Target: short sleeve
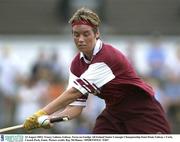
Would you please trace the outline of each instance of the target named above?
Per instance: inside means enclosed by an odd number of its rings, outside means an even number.
[[[73,106],[81,106],[85,107],[87,104],[87,98],[89,97],[84,95],[82,96],[70,104],[68,105]],[[67,89],[71,88],[72,86],[73,88],[73,81],[77,79],[78,79],[78,77],[74,75],[74,74],[70,72],[69,75],[69,79]]]
[[[89,94],[99,94],[100,92],[100,87],[101,87],[110,81],[115,78],[115,76],[110,68],[104,63],[93,63],[95,64],[91,64],[87,70],[79,77],[75,76],[74,74],[70,72],[68,87],[67,88],[73,87],[80,91],[85,97],[83,99],[83,97],[78,99],[69,105],[82,106],[86,106],[86,101]]]
[[[102,86],[110,81],[115,78],[115,76],[112,71],[105,63],[101,62],[102,63],[97,63],[91,64],[87,70],[79,77],[81,78],[77,78],[73,81],[72,86],[79,90],[82,94],[86,95],[91,94],[95,94],[100,93],[100,87],[102,87]]]

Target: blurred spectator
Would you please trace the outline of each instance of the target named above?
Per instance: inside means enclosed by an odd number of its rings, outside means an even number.
[[[19,89],[17,93],[17,105],[16,118],[16,122],[19,124],[21,124],[27,116],[29,116],[32,112],[33,114],[35,110],[39,109],[42,105],[42,103],[46,97],[47,90],[44,89],[44,90],[38,85],[36,80],[33,78],[30,77],[28,78],[22,82],[22,86]]]
[[[167,63],[166,70],[166,75],[163,77],[167,79],[166,80],[164,83],[164,88],[163,88],[165,91],[167,98],[168,96],[169,103],[180,102],[180,48],[178,47],[176,48],[175,49],[175,59],[173,59],[175,60],[169,59],[170,63],[168,65]]]
[[[176,43],[178,44],[174,47],[171,48],[174,48],[174,53],[173,51],[174,54],[170,56],[166,62],[167,66],[166,64],[167,68],[167,76],[171,76],[171,73],[175,74],[175,77],[176,75],[179,79],[180,75],[180,43]]]
[[[18,89],[17,94],[17,99],[16,97],[17,104],[17,108],[15,112],[15,120],[16,124],[22,124],[25,118],[27,118],[30,114],[34,113],[37,109],[41,108],[47,100],[47,86],[42,86],[37,80],[32,77],[26,77],[28,78],[21,82],[23,83],[22,84],[21,87]],[[42,130],[41,132],[37,132],[39,133],[43,133],[47,132]],[[24,133],[24,131],[19,131],[20,133]],[[45,85],[44,83],[43,85]],[[35,132],[36,134],[36,131]]]
[[[164,76],[165,67],[165,63],[167,56],[165,48],[163,48],[161,44],[161,40],[160,39],[156,37],[153,41],[150,49],[148,50],[147,55],[147,62],[150,68],[149,76],[150,76],[154,78],[159,79],[161,81],[163,80]]]
[[[46,63],[50,65],[47,66],[49,66],[49,70],[52,75],[52,76],[54,79],[55,80],[60,80],[64,79],[63,74],[63,68],[59,61],[59,55],[57,51],[55,49],[50,56],[50,58],[48,62]]]
[[[2,57],[0,61],[0,81],[1,99],[1,114],[0,116],[1,122],[0,126],[5,126],[10,125],[14,123],[15,102],[16,92],[18,85],[18,79],[20,76],[19,68],[15,62],[11,57],[12,52],[10,47],[3,47],[2,50]],[[2,123],[3,121],[3,125]]]
[[[165,91],[167,98],[168,96],[169,103],[178,102],[180,102],[180,79],[177,75],[172,72],[168,77],[168,81],[164,82],[164,91]]]
[[[155,97],[161,104],[165,111],[167,111],[168,107],[168,102],[169,102],[168,98],[165,93],[160,83],[160,81],[154,78],[146,76],[146,77],[143,78],[147,81],[146,82],[150,83],[151,87],[152,86],[155,93]]]
[[[168,106],[167,110],[168,114],[168,117],[171,123],[172,127],[172,132],[176,134],[180,132],[180,44],[177,44],[177,46],[175,52],[175,60],[170,59],[171,62],[167,68],[167,72],[166,77],[167,79],[164,86],[164,90],[168,99]]]
[[[49,84],[47,92],[48,96],[48,102],[47,103],[51,102],[53,100],[61,94],[62,94],[63,90],[64,92],[65,86],[64,81],[61,80],[57,78],[53,78],[50,82],[50,84]]]
[[[32,66],[32,70],[31,68],[32,73],[32,77],[37,80],[41,79],[48,80],[49,75],[49,71],[50,67],[48,63],[48,56],[46,51],[45,53],[45,49],[44,51],[43,49],[39,51],[38,54],[38,55],[37,59]]]

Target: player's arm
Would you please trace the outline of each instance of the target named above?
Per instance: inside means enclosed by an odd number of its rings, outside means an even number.
[[[83,95],[76,89],[72,87],[72,88],[69,89],[65,91],[58,97],[42,109],[44,111],[49,115],[65,107],[71,103],[76,100]]]
[[[82,96],[82,95],[78,90],[72,87],[68,89],[61,94],[61,95],[51,102],[46,106],[42,109],[35,113],[31,116],[26,119],[24,123],[24,127],[26,130],[30,130],[32,129],[41,127],[39,123],[38,122],[38,118],[43,115],[50,115],[58,110],[63,108],[65,107],[72,102],[76,100],[78,100],[76,99]]]
[[[71,87],[68,89],[61,95],[56,99],[49,104],[41,110],[37,112],[26,120],[24,126],[25,129],[31,129],[40,127],[37,121],[38,118],[43,115],[50,115],[58,110],[63,108],[72,102],[75,101],[83,95],[83,96],[87,96],[89,94],[95,94],[100,93],[100,89],[98,89],[108,82],[115,78],[114,74],[113,73],[109,67],[104,63],[96,63],[89,66],[88,70],[87,70],[79,77],[78,77],[71,75],[72,79],[72,85],[70,84]]]
[[[56,117],[62,117],[66,116],[70,119],[72,119],[78,117],[81,113],[84,107],[82,106],[76,106],[68,105],[63,111],[59,112],[54,115],[51,116],[51,118]]]

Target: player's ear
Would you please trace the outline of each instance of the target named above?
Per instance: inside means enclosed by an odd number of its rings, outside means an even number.
[[[100,33],[98,28],[96,34],[95,32],[96,39],[99,39],[100,37]]]

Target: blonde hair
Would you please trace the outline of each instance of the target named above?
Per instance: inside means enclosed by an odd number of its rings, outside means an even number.
[[[84,8],[81,8],[77,10],[69,21],[70,25],[71,24],[75,21],[77,21],[84,20],[89,22],[95,26],[95,27],[99,27],[100,23],[100,19],[99,19],[98,15],[91,10],[83,7]]]

